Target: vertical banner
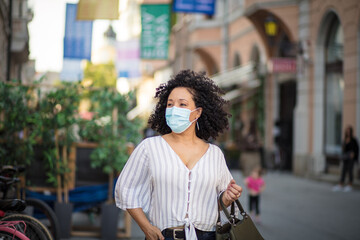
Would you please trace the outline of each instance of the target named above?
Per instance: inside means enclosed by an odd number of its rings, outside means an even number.
[[[141,76],[140,69],[140,58],[139,39],[132,39],[132,40],[117,42],[117,47],[116,66],[118,77],[137,78]]]
[[[141,37],[141,59],[167,59],[168,57],[169,36],[170,24],[170,4],[142,4],[141,7],[141,22],[142,26]]]
[[[66,3],[66,19],[65,26],[64,49],[64,58],[81,59],[86,59],[90,61],[91,57],[92,29],[93,21],[76,21],[77,9],[77,4],[72,4]]]
[[[174,0],[173,3],[173,11],[176,12],[195,13],[201,13],[211,15],[213,15],[215,10],[215,0]]]
[[[81,61],[84,59],[91,60],[92,31],[92,27],[93,25],[92,21],[76,21],[77,9],[77,4],[71,4],[67,3],[66,6],[65,31],[64,41],[63,64],[62,70],[60,74],[61,80],[68,81],[77,81],[82,79],[83,75],[83,70],[81,67]]]

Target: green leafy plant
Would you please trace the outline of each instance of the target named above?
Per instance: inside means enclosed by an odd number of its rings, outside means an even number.
[[[91,98],[92,106],[91,110],[95,113],[93,119],[88,123],[87,127],[94,127],[93,131],[89,129],[85,131],[88,133],[94,132],[97,134],[92,138],[98,143],[98,147],[91,153],[91,166],[95,168],[101,168],[103,172],[109,175],[109,194],[112,193],[113,181],[115,173],[121,171],[129,156],[128,145],[130,142],[135,143],[139,142],[141,138],[139,130],[141,126],[141,121],[137,119],[133,121],[127,120],[126,115],[130,109],[130,104],[133,98],[133,94],[123,95],[119,94],[114,88],[103,88],[92,91]],[[109,195],[109,201],[113,198]]]
[[[67,177],[69,172],[68,161],[69,148],[75,140],[74,132],[72,128],[78,121],[77,111],[80,99],[79,92],[79,85],[75,83],[70,83],[64,82],[58,87],[44,95],[39,103],[40,120],[42,127],[41,135],[44,148],[44,154],[46,162],[48,181],[58,188],[58,201],[62,203],[62,188],[64,188],[66,203],[68,200],[67,191]]]
[[[88,63],[84,71],[84,78],[81,83],[88,87],[83,90],[82,99],[89,99],[92,107],[88,110],[94,114],[92,120],[82,120],[80,123],[80,129],[79,134],[82,139],[98,143],[98,145],[91,154],[91,166],[100,169],[109,176],[109,189],[108,202],[111,202],[112,196],[113,180],[116,172],[120,172],[129,157],[128,144],[130,143],[137,144],[141,138],[140,130],[142,122],[138,119],[131,121],[126,118],[126,115],[133,106],[134,100],[134,96],[133,92],[122,96],[115,88],[117,78],[117,74],[114,63],[110,62],[106,64],[96,64]]]
[[[91,156],[91,166],[100,169],[109,176],[109,200],[112,199],[113,182],[115,174],[121,171],[129,156],[129,143],[136,144],[141,140],[140,130],[142,125],[141,120],[137,119],[130,121],[125,116],[134,105],[134,92],[122,96],[115,90],[116,72],[113,64],[109,63],[99,67],[89,64],[85,73],[86,77],[91,80],[92,86],[85,89],[78,83],[61,83],[52,89],[44,91],[38,82],[31,86],[25,86],[13,83],[0,83],[0,160],[2,165],[9,164],[20,164],[25,163],[29,165],[34,158],[34,147],[37,146],[41,153],[37,160],[41,159],[46,171],[47,181],[57,188],[59,202],[63,201],[62,192],[65,192],[65,201],[68,202],[67,189],[67,177],[70,170],[67,162],[71,144],[79,139],[75,138],[77,134],[73,127],[79,125],[79,134],[81,138],[97,143],[98,147],[94,150]],[[85,97],[91,100],[91,110],[95,114],[91,120],[80,119],[78,112],[80,99]]]
[[[31,105],[33,88],[26,86],[22,86],[15,83],[8,83],[0,82],[0,161],[0,165],[29,165],[34,156],[34,149],[36,134],[32,134],[34,132],[29,132],[29,128],[36,129],[36,120],[38,117],[37,113]]]

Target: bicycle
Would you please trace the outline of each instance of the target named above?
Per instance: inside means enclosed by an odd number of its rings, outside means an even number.
[[[31,198],[24,198],[27,206],[23,213],[28,215],[34,217],[47,227],[51,234],[54,240],[60,240],[60,226],[57,217],[52,208],[45,202],[39,199]],[[26,170],[21,166],[16,166],[18,167],[8,165],[4,166],[0,169],[0,177],[6,177],[14,179],[14,183],[5,186],[1,189],[3,193],[3,199],[7,197],[8,198],[15,195],[15,192],[18,192],[18,199],[20,195],[19,192],[19,188],[15,188],[17,189],[12,191],[9,189],[17,182],[19,182],[19,179],[15,177]],[[21,197],[22,199],[25,197]]]
[[[8,240],[12,239],[21,240],[30,240],[25,234],[26,228],[26,224],[22,221],[0,221],[0,239],[3,240]],[[6,206],[1,207],[5,210],[16,210],[18,211],[25,208],[24,204],[20,202],[12,202],[9,204],[7,204],[4,202],[1,204]],[[23,230],[25,231],[23,232],[19,230],[18,230],[19,228]],[[5,212],[1,212],[2,215]],[[24,226],[19,226],[22,224]]]
[[[23,233],[32,240],[51,240],[53,239],[47,227],[43,225],[40,221],[33,217],[21,213],[26,207],[26,202],[22,200],[18,199],[0,199],[0,223],[6,227],[10,226],[15,229]],[[4,193],[3,198],[5,198],[7,193],[10,186],[19,180],[16,178],[11,178],[0,176],[0,185]],[[23,225],[19,224],[14,224],[14,222],[23,222]]]
[[[5,215],[9,212],[13,212],[17,213],[22,211],[26,206],[25,202],[21,200],[17,199],[9,199],[7,200],[0,200],[0,235],[0,239],[6,240],[8,239],[12,239],[29,240],[27,239],[36,240],[50,240],[52,239],[49,232],[46,232],[47,230],[45,226],[41,225],[41,223],[33,217],[21,214]]]

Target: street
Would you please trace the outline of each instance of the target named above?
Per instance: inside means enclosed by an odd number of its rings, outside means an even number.
[[[265,191],[261,197],[261,225],[258,225],[258,229],[265,239],[272,240],[302,240],[306,239],[313,240],[333,240],[360,239],[360,190],[355,190],[349,193],[339,192],[332,192],[332,183],[316,181],[297,177],[289,173],[269,172],[264,176],[267,186]],[[143,234],[134,221],[132,227],[132,239],[145,239]],[[240,171],[234,170],[232,173],[235,180],[243,186],[243,179]],[[246,211],[248,210],[246,189],[245,188],[240,199]]]
[[[310,180],[294,177],[293,175],[281,173],[270,173],[265,176],[267,187],[261,198],[262,222],[259,229],[265,239],[283,240],[288,239],[296,240],[301,239],[332,240],[359,239],[360,231],[360,209],[359,205],[360,199],[360,191],[355,191],[348,193],[331,191],[332,185],[329,183]],[[241,201],[247,202],[246,197]],[[238,173],[237,178],[241,178]]]

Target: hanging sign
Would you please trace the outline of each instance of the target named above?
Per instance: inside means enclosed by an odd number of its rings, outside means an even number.
[[[296,59],[294,58],[272,58],[271,61],[272,66],[271,69],[273,73],[296,73]]]
[[[125,41],[121,41],[117,42],[117,48],[116,67],[118,75],[118,77],[137,78],[141,76],[140,67],[140,58],[139,39],[130,39],[132,40]]]
[[[65,32],[64,43],[64,58],[79,59],[86,59],[90,61],[91,57],[92,29],[93,21],[76,21],[77,4],[71,4],[67,3],[66,6]]]
[[[141,23],[142,25],[140,46],[141,50],[141,59],[167,59],[168,57],[169,36],[170,24],[170,8],[169,4],[142,4],[141,7]]]
[[[118,20],[119,18],[119,0],[79,0],[78,4],[77,19],[78,20],[92,20],[101,19]]]
[[[215,10],[215,0],[174,0],[173,3],[173,11],[176,12],[198,13],[208,14],[209,15],[213,15]]]

